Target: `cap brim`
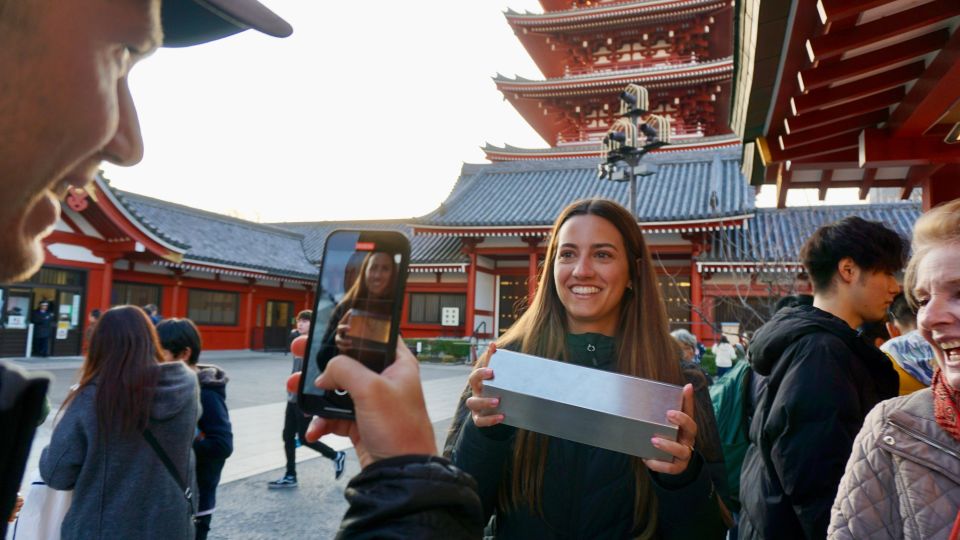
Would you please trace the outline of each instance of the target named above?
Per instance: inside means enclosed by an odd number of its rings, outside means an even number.
[[[254,29],[274,37],[288,37],[293,31],[291,25],[256,0],[162,0],[161,17],[164,33],[164,47],[183,47],[208,42],[232,35],[248,29]]]

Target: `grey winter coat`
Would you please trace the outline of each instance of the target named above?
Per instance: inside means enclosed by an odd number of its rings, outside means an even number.
[[[934,421],[932,390],[927,389],[879,403],[866,418],[863,428],[857,436],[832,511],[828,537],[840,539],[881,539],[895,538],[924,540],[947,539],[960,508],[960,445]]]
[[[141,433],[111,435],[105,443],[100,435],[95,406],[96,387],[94,383],[83,387],[64,412],[54,429],[49,446],[42,451],[39,465],[41,475],[50,488],[74,491],[71,506],[64,519],[61,531],[63,540],[136,538],[147,539],[191,539],[195,536],[192,517],[196,510],[196,498],[191,508],[183,493]],[[192,446],[199,414],[199,394],[197,376],[181,362],[159,364],[160,373],[149,424],[150,429],[189,486],[196,492]]]

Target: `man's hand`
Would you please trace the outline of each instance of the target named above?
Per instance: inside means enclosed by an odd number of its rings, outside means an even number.
[[[404,343],[398,342],[395,362],[378,374],[351,358],[343,355],[335,357],[328,363],[324,372],[315,382],[317,387],[329,390],[340,388],[348,391],[354,401],[356,421],[314,417],[307,431],[307,440],[312,442],[329,433],[349,437],[353,443],[362,468],[380,459],[403,455],[437,455],[437,450],[432,425],[427,414],[419,374],[419,363]],[[286,384],[295,391],[299,382],[299,374],[293,374]]]

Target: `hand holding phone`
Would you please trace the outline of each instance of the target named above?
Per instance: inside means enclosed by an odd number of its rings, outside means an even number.
[[[338,230],[330,234],[326,240],[317,289],[317,299],[302,370],[304,374],[299,386],[298,404],[303,412],[325,417],[350,419],[354,417],[354,406],[348,390],[341,388],[321,389],[309,384],[323,373],[333,358],[345,354],[375,372],[381,372],[394,362],[409,256],[409,242],[404,235],[393,231],[348,231]]]
[[[328,389],[343,388],[352,395],[355,408],[355,420],[314,417],[307,431],[307,440],[312,442],[327,434],[346,436],[353,442],[362,468],[378,460],[405,455],[437,455],[434,431],[427,413],[420,378],[418,361],[403,343],[399,342],[396,348],[395,361],[380,374],[375,373],[356,361],[346,356],[337,356],[330,361],[323,375],[315,381],[301,381],[301,373],[294,373],[288,382],[288,389],[296,389],[302,384]]]

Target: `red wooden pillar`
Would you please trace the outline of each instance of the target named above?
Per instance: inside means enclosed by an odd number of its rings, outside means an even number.
[[[253,324],[254,293],[256,292],[254,285],[256,280],[252,278],[247,278],[248,285],[246,313],[246,320],[244,326],[244,341],[249,349],[253,348],[252,336]]]
[[[697,256],[701,253],[702,245],[698,243],[694,243],[692,252],[690,274],[691,296],[691,311],[690,315],[691,331],[702,343],[704,332],[702,327],[703,297],[703,292],[702,277],[697,266]]]
[[[111,253],[98,255],[104,259],[104,263],[101,287],[100,309],[105,310],[109,309],[111,304],[112,287],[114,264],[119,257],[118,255]]]
[[[521,239],[528,244],[529,248],[528,283],[528,306],[532,305],[538,284],[538,246],[541,239],[534,237],[525,237]]]
[[[312,287],[310,285],[306,285],[305,288],[304,301],[304,305],[303,310],[308,310],[312,309],[312,305],[311,298]]]
[[[476,245],[479,243],[479,239],[469,238],[462,238],[463,245],[462,250],[469,256],[469,263],[466,301],[465,328],[467,336],[472,336],[474,329],[476,290],[477,257],[475,250]]]
[[[183,270],[179,269],[173,269],[173,275],[174,285],[172,291],[172,296],[171,305],[169,309],[170,315],[172,317],[182,317],[178,310],[179,310],[179,304],[180,288],[182,284],[182,280]]]

